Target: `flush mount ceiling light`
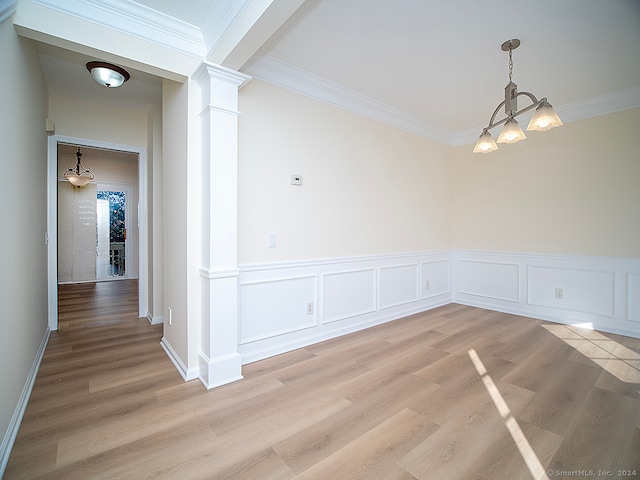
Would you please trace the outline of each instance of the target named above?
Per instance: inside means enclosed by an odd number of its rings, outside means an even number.
[[[512,58],[512,51],[520,45],[520,39],[512,39],[502,43],[501,50],[509,52],[509,82],[505,88],[505,100],[498,105],[491,116],[488,126],[484,128],[474,148],[473,153],[487,153],[498,149],[489,130],[504,123],[504,127],[498,138],[497,143],[515,143],[526,138],[524,133],[516,121],[515,117],[536,108],[536,111],[527,128],[528,131],[545,131],[563,124],[545,97],[539,100],[532,94],[528,92],[518,92],[517,86],[512,80],[513,63]],[[517,98],[523,95],[531,100],[532,104],[518,111]],[[500,120],[495,119],[502,106],[504,106],[506,117]]]
[[[87,69],[91,74],[95,81],[104,86],[111,88],[115,88],[120,86],[130,78],[129,73],[121,67],[101,61],[91,61],[86,64]]]
[[[95,178],[95,175],[88,169],[83,166],[80,159],[82,155],[79,146],[76,153],[77,159],[77,164],[73,167],[69,167],[67,171],[64,173],[64,177],[72,184],[78,187],[82,187],[86,185]]]

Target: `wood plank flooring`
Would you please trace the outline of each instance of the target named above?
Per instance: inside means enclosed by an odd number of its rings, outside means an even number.
[[[616,478],[640,478],[640,340],[565,327],[531,319],[453,304],[244,366],[245,379],[207,392],[198,381],[184,383],[160,347],[162,328],[137,317],[137,282],[126,281],[60,286],[60,330],[52,333],[5,474],[5,479],[332,479],[400,480],[421,479],[516,479],[605,476]]]

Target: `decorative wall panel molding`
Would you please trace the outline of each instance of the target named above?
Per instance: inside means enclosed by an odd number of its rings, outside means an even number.
[[[441,260],[422,262],[421,267],[421,279],[420,286],[421,298],[424,299],[442,295],[451,295],[451,259]]]
[[[474,251],[438,251],[405,254],[249,265],[240,265],[239,283],[240,295],[240,351],[244,364],[434,308],[452,302],[566,324],[576,324],[607,332],[617,333],[640,338],[640,259],[632,259]]]
[[[610,318],[614,318],[614,308],[615,272],[611,271],[602,272],[580,269],[573,269],[554,267],[528,266],[529,304],[539,306],[566,310],[572,310],[590,313]]]
[[[272,337],[278,336],[315,326],[317,322],[316,310],[317,298],[317,276],[305,276],[294,278],[287,278],[242,284],[240,288],[240,317],[244,320],[240,322],[240,345]]]
[[[475,251],[453,251],[454,277],[453,302],[536,318],[560,323],[580,325],[602,331],[621,334],[640,338],[640,259],[630,258],[529,254]]]
[[[417,301],[419,288],[418,263],[413,264],[384,267],[380,267],[380,280],[379,284],[380,288],[380,309],[388,308]]]
[[[239,284],[240,294],[240,341],[239,350],[243,357],[243,363],[247,363],[427,310],[451,302],[450,252],[425,252],[408,254],[326,259],[316,261],[288,262],[240,266]],[[431,290],[421,290],[423,272],[427,272]]]
[[[458,277],[458,292],[467,295],[480,297],[484,297],[512,302],[519,302],[519,285],[520,269],[518,263],[511,263],[481,260],[460,259],[458,263],[457,275]]]
[[[328,323],[374,312],[377,304],[377,269],[365,269],[367,270],[351,271],[326,274],[322,276],[322,299],[323,323]],[[348,291],[348,295],[343,294]]]

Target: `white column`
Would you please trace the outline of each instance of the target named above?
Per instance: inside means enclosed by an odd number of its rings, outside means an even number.
[[[200,379],[208,389],[241,379],[241,356],[238,352],[238,295],[237,230],[238,106],[238,88],[251,78],[241,73],[205,62],[194,77],[201,87],[201,134],[202,212],[200,266],[199,271],[201,282],[201,347],[199,357]]]

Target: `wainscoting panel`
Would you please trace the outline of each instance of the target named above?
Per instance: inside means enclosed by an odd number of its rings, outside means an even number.
[[[443,260],[424,262],[421,265],[421,284],[420,286],[421,298],[424,299],[440,295],[451,295],[451,260]]]
[[[244,364],[427,310],[452,302],[561,323],[582,325],[606,332],[618,333],[640,338],[640,259],[630,259],[473,251],[439,251],[432,252],[248,265],[240,265],[239,284],[240,343],[238,349]]]
[[[359,315],[375,312],[377,299],[376,290],[376,269],[368,269],[367,270],[344,272],[322,275],[323,323],[327,323],[345,319]],[[348,291],[348,295],[343,294]]]
[[[259,282],[242,285],[240,289],[240,305],[242,322],[240,322],[240,344],[277,336],[317,325],[316,307],[317,303],[317,276],[307,276],[302,277]]]
[[[614,308],[615,272],[610,271],[606,272],[550,267],[530,266],[528,270],[529,274],[529,303],[532,305],[584,312],[610,318],[614,318]]]
[[[419,288],[418,264],[410,264],[406,265],[402,265],[380,268],[380,308],[382,309],[417,301]]]
[[[512,302],[519,302],[519,281],[520,269],[518,263],[503,263],[492,261],[470,260],[465,259],[458,262],[458,291],[465,294],[479,297],[483,297]]]
[[[405,254],[249,265],[240,265],[239,283],[240,295],[240,343],[238,349],[244,364],[325,340],[451,303],[450,252],[426,252]],[[422,276],[429,280],[430,290],[422,290]],[[311,302],[314,314],[308,314]]]
[[[640,259],[633,258],[597,257],[469,251],[452,251],[454,277],[452,297],[453,302],[567,324],[580,325],[602,331],[621,334],[640,338]]]

